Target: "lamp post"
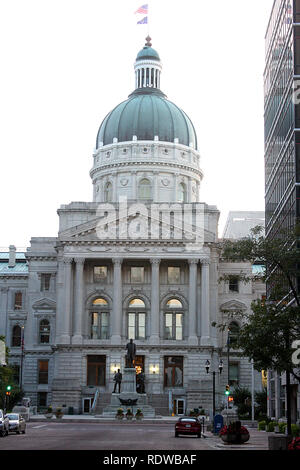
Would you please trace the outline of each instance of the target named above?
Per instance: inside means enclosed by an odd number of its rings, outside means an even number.
[[[23,368],[24,350],[24,325],[22,325],[21,328],[21,349],[20,366],[20,370],[19,383],[20,389],[22,389],[23,379]]]
[[[213,377],[213,419],[214,421],[215,413],[215,378],[216,372],[214,371],[212,371]],[[210,372],[210,362],[211,361],[207,360],[205,365],[207,374]],[[219,362],[219,372],[221,375],[223,368],[223,363],[222,358]]]

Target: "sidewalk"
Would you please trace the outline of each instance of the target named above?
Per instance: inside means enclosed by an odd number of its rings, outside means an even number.
[[[30,422],[50,422],[54,421],[59,422],[72,422],[95,423],[116,422],[116,419],[113,417],[103,417],[99,415],[94,416],[92,415],[84,415],[86,414],[78,415],[63,415],[63,418],[58,419],[54,416],[49,419],[42,414],[38,415],[30,415]],[[165,417],[159,416],[154,418],[143,418],[143,420],[138,422],[139,424],[144,423],[152,424],[157,423],[174,423],[178,420],[178,416],[169,416]],[[129,421],[124,420],[125,423]],[[135,420],[132,421],[135,422]]]

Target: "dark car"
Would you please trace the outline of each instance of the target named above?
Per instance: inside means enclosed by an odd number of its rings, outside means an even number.
[[[179,437],[179,434],[186,435],[197,435],[200,439],[201,435],[201,424],[198,418],[196,417],[191,417],[187,416],[189,417],[183,417],[179,418],[175,425],[175,437]]]
[[[5,416],[4,415],[3,410],[0,409],[0,435],[3,437],[8,435],[9,427],[9,421],[7,417]]]

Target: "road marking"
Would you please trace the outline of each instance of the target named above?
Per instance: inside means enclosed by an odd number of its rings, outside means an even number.
[[[46,427],[48,425],[40,425],[38,426],[33,426],[33,429],[42,428],[42,427]]]

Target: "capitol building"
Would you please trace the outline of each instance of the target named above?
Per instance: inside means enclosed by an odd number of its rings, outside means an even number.
[[[32,237],[26,252],[19,252],[13,245],[0,254],[0,335],[4,335],[10,351],[9,363],[14,367],[25,394],[37,408],[62,406],[66,412],[72,408],[74,412],[101,415],[110,404],[114,385],[114,373],[125,368],[126,343],[132,338],[137,348],[135,362],[136,374],[144,373],[147,402],[157,415],[182,414],[199,407],[211,413],[212,405],[213,370],[216,372],[216,398],[218,407],[224,406],[224,391],[227,384],[250,388],[254,376],[255,390],[262,390],[262,377],[257,371],[252,374],[251,363],[228,345],[228,334],[233,341],[241,320],[235,311],[249,311],[252,301],[264,295],[264,286],[256,281],[243,283],[236,277],[242,271],[251,276],[254,267],[248,263],[229,263],[222,261],[218,231],[219,212],[216,206],[205,203],[201,200],[202,162],[195,127],[185,112],[168,99],[161,89],[162,63],[148,36],[145,45],[138,53],[134,64],[135,88],[126,100],[116,106],[103,120],[97,134],[90,173],[93,187],[93,201],[64,204],[58,208],[59,231],[56,237]],[[230,330],[220,331],[214,323],[228,323]],[[229,275],[229,281],[219,281],[224,274]],[[222,374],[218,373],[221,360],[224,366]],[[207,360],[210,364],[210,372],[206,371]]]

